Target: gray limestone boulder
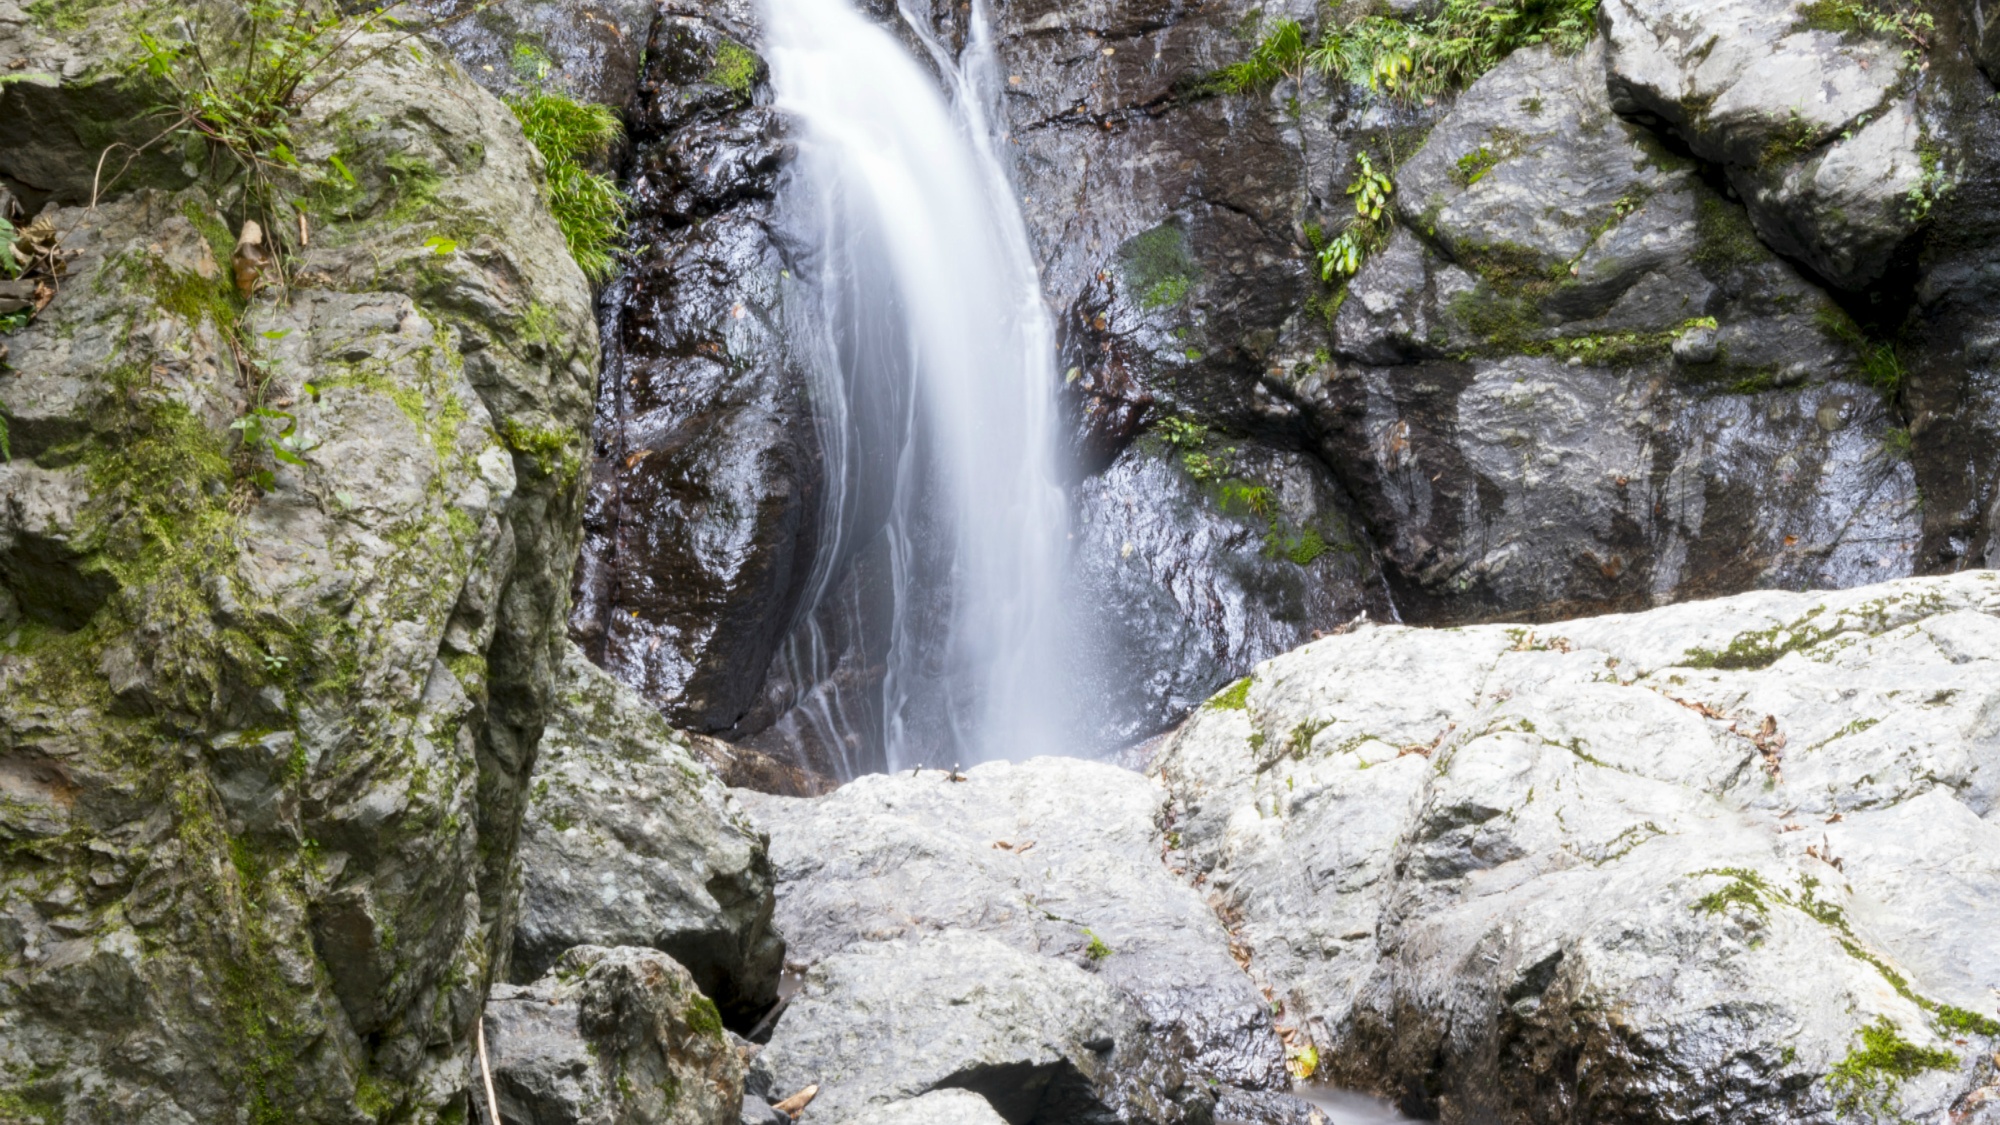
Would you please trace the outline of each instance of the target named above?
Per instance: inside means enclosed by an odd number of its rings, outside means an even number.
[[[1207,1113],[1214,1096],[1209,1083],[1255,1088],[1284,1086],[1284,1057],[1267,1002],[1230,957],[1227,935],[1208,904],[1174,874],[1175,852],[1159,825],[1165,794],[1153,781],[1104,763],[1038,758],[1023,764],[989,763],[953,777],[943,771],[862,777],[817,800],[750,797],[753,816],[769,830],[779,884],[777,923],[797,964],[840,966],[808,971],[804,992],[778,1018],[770,1057],[828,1059],[821,1047],[804,1056],[784,1044],[836,1042],[836,1031],[867,1015],[884,985],[876,977],[905,962],[923,962],[927,989],[976,992],[998,964],[1016,965],[1025,990],[1054,980],[1103,998],[1113,1050],[1100,1069],[1097,1051],[1064,1055],[1114,1112],[1158,1122]],[[874,1062],[848,1079],[851,1099],[877,1100],[916,1089]],[[783,1091],[823,1078],[799,1061],[774,1088]],[[978,1087],[1011,1122],[1027,1121],[989,1088]],[[981,954],[953,964],[950,953],[976,937]],[[908,1014],[919,1030],[937,1017],[918,1004]],[[922,1044],[928,1033],[893,1024],[899,1038]],[[1006,1033],[1040,1042],[1033,1024]]]
[[[722,783],[688,749],[687,740],[633,692],[593,665],[572,644],[567,650],[556,686],[563,705],[547,730],[522,828],[520,914],[514,931],[512,972],[518,982],[548,973],[567,949],[582,945],[649,946],[673,956],[733,1021],[750,1021],[775,999],[785,945],[772,928],[773,882],[764,836],[746,819]]]
[[[1125,1068],[1145,1051],[1144,1028],[1135,1009],[1090,971],[1060,959],[1040,956],[983,934],[959,932],[869,943],[823,959],[810,970],[758,1061],[772,1073],[776,1091],[821,1087],[807,1112],[814,1120],[836,1125],[879,1112],[886,1105],[944,1087],[971,1089],[1011,1123],[1162,1119],[1148,1089],[1130,1084]]]
[[[2000,961],[1983,935],[2000,925],[2000,734],[1993,721],[2000,642],[2000,574],[1977,572],[1817,595],[1766,593],[1540,628],[1485,626],[1439,631],[1384,627],[1327,639],[1263,665],[1245,687],[1211,703],[1154,764],[1173,792],[1183,844],[1241,922],[1236,936],[1334,1080],[1393,1096],[1446,1122],[1813,1122],[1938,1119],[1988,1102],[2000,1027]]]
[[[1620,112],[1650,114],[1670,128],[1701,158],[1724,165],[1749,206],[1760,235],[1781,251],[1806,261],[1835,284],[1856,289],[1880,277],[1896,247],[1919,227],[1923,211],[1911,205],[1912,194],[1925,191],[1926,143],[1909,89],[1920,77],[1922,51],[1891,28],[1873,32],[1835,6],[1779,0],[1726,0],[1720,4],[1675,0],[1608,0],[1599,11],[1607,48],[1605,64],[1611,95]]]
[[[112,182],[94,210],[83,206],[100,150],[141,114],[101,96],[129,70],[132,27],[162,27],[160,8],[108,3],[62,18],[0,10],[0,55],[44,76],[0,86],[0,120],[36,131],[0,142],[0,175],[34,186],[65,252],[53,302],[8,339],[0,397],[12,447],[0,526],[0,841],[0,1106],[33,1105],[60,1119],[354,1121],[357,1108],[420,1119],[463,1111],[473,1021],[512,930],[509,873],[529,772],[547,715],[581,503],[578,472],[598,354],[588,290],[544,204],[537,161],[508,110],[421,44],[376,55],[311,101],[291,126],[300,163],[320,169],[337,153],[353,176],[328,194],[306,193],[311,244],[289,262],[289,288],[243,298],[229,280],[234,218],[208,182],[170,193],[145,174]],[[270,434],[291,428],[290,460],[245,427],[258,408]],[[154,104],[142,81],[119,87]]]
[[[502,1125],[736,1125],[743,1092],[743,1063],[716,1010],[679,963],[652,949],[581,946],[567,952],[546,976],[529,986],[497,985],[487,1003],[484,1028],[496,1101]]]

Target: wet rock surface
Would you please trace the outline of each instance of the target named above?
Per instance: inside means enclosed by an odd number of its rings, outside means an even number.
[[[1078,752],[1108,751],[1133,744],[1173,725],[1193,707],[1253,664],[1330,631],[1364,613],[1383,620],[1394,613],[1368,543],[1318,465],[1306,456],[1209,439],[1182,452],[1155,440],[1130,447],[1110,469],[1077,485],[1072,578],[1076,608],[1073,681],[1090,705],[1075,738]],[[1212,480],[1196,479],[1187,469],[1189,456],[1228,463],[1226,477],[1203,460],[1193,462]]]
[[[318,168],[337,150],[354,176],[337,201],[312,204],[312,244],[293,260],[285,301],[270,288],[243,301],[229,279],[233,226],[206,191],[112,190],[96,206],[46,210],[66,255],[58,293],[32,324],[8,335],[0,398],[10,439],[0,544],[0,791],[0,1114],[72,1120],[353,1120],[358,1098],[417,1119],[463,1112],[474,1019],[511,927],[510,869],[528,777],[549,709],[581,489],[559,461],[582,447],[598,353],[587,288],[540,200],[534,161],[509,111],[428,49],[379,52],[291,122],[298,158]],[[59,37],[42,20],[0,19],[6,57],[65,61],[33,95],[81,128],[104,112],[103,83],[131,68],[129,28],[163,22],[158,9],[122,4],[89,8]],[[57,131],[47,143],[7,144],[0,172],[36,180],[58,200],[94,174]],[[293,461],[245,439],[240,421],[258,405],[296,420]],[[428,191],[410,194],[410,161],[436,172]],[[458,233],[450,255],[424,243],[438,229]]]
[[[762,64],[745,45],[754,34],[743,13],[719,8],[667,11],[655,25],[629,132],[633,145],[634,244],[645,248],[604,297],[607,356],[594,433],[583,557],[576,574],[572,632],[590,657],[653,702],[677,725],[702,733],[732,731],[751,708],[811,574],[818,533],[820,456],[799,362],[785,347],[782,306],[789,265],[777,241],[773,198],[784,161],[782,125],[766,104]]]
[[[1974,939],[2000,921],[2000,874],[1994,870],[1997,758],[1991,664],[2000,657],[2000,575],[1981,572],[1814,595],[1763,593],[1545,628],[1369,629],[1319,642],[1261,666],[1243,694],[1206,707],[1158,759],[1190,858],[1233,911],[1257,973],[1315,1042],[1330,1079],[1388,1094],[1441,1121],[1829,1121],[1969,1112],[1990,1097],[1999,963]]]
[[[497,1107],[503,1125],[737,1125],[744,1082],[742,1062],[715,1009],[680,964],[654,949],[583,946],[568,951],[543,978],[527,985],[497,985],[487,1003],[484,1028]]]
[[[538,0],[511,0],[482,4],[437,0],[421,0],[415,6],[439,24],[432,37],[455,57],[475,81],[499,94],[515,96],[553,89],[577,100],[624,108],[637,96],[644,57],[659,5],[647,0],[567,0],[561,4]]]
[[[555,686],[563,705],[547,730],[522,831],[520,912],[513,936],[512,974],[518,982],[544,975],[572,946],[648,946],[666,953],[692,974],[695,983],[733,1021],[747,1025],[775,1000],[785,945],[772,929],[773,884],[764,837],[748,822],[721,783],[686,747],[687,736],[672,730],[651,706],[569,647]]]
[[[1113,766],[1067,759],[1039,759],[1019,765],[988,763],[953,779],[943,771],[864,777],[814,801],[745,796],[757,821],[770,832],[778,887],[777,922],[795,962],[810,967],[801,994],[779,1015],[767,1054],[781,1092],[816,1081],[841,1113],[941,1085],[976,1089],[1010,1122],[1071,1120],[1068,1102],[1084,1098],[1083,1118],[1165,1121],[1203,1118],[1213,1107],[1213,1083],[1251,1088],[1284,1086],[1283,1053],[1265,1001],[1229,956],[1227,935],[1206,903],[1162,863],[1169,849],[1157,822],[1165,796],[1155,783]],[[940,996],[963,997],[980,1015],[937,1003]],[[858,1029],[886,1024],[900,1030],[887,1040]],[[918,1067],[906,1055],[927,1045],[934,1056]]]
[[[1844,311],[1761,243],[1741,213],[1647,130],[1616,117],[1602,83],[1602,47],[1565,57],[1540,49],[1519,51],[1471,87],[1396,175],[1397,231],[1352,281],[1336,324],[1336,365],[1295,384],[1323,425],[1322,450],[1344,479],[1357,483],[1369,524],[1376,526],[1399,607],[1411,621],[1522,615],[1545,619],[1763,586],[1842,586],[1911,573],[1922,529],[1915,477],[1895,407],[1858,378],[1860,335]]]

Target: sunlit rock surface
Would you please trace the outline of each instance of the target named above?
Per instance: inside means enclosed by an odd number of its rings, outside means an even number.
[[[1162,863],[1167,844],[1158,822],[1166,795],[1156,782],[1106,764],[1053,758],[979,766],[955,781],[944,771],[865,777],[815,801],[745,796],[755,819],[769,832],[778,887],[777,925],[795,962],[808,966],[802,993],[777,1020],[768,1054],[782,1092],[811,1080],[830,1083],[822,1095],[843,1108],[878,1103],[942,1083],[978,1089],[1011,1121],[1069,1119],[1014,1111],[1010,1103],[1087,1096],[1105,1112],[1133,1121],[1198,1120],[1212,1108],[1216,1084],[1260,1088],[1284,1086],[1283,1053],[1266,1003],[1230,956],[1227,935],[1207,903]],[[912,1051],[924,1053],[926,1070],[907,1072]],[[984,1076],[945,1082],[962,1070]],[[939,1002],[962,996],[971,1009]]]
[[[1978,572],[1815,595],[1764,593],[1545,627],[1373,628],[1325,640],[1260,666],[1246,688],[1214,701],[1164,750],[1153,768],[1172,792],[1181,843],[1239,922],[1255,973],[1314,1040],[1329,1078],[1389,1094],[1446,1122],[1781,1122],[1932,1118],[1991,1102],[2000,1011],[2000,956],[1983,936],[2000,926],[2000,574]]]

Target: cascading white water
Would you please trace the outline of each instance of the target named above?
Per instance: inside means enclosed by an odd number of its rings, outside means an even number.
[[[903,18],[926,48],[946,88],[889,33],[842,0],[762,0],[776,106],[801,125],[790,209],[805,218],[813,245],[801,284],[809,285],[814,340],[794,342],[818,369],[814,395],[831,490],[809,611],[832,596],[835,565],[871,550],[885,561],[890,608],[879,678],[866,678],[881,754],[843,749],[846,771],[1021,757],[1057,749],[1065,696],[1056,671],[1065,504],[1054,470],[1055,342],[1022,218],[997,153],[987,111],[998,93],[983,4],[974,3],[968,47],[955,59],[917,18]],[[816,625],[795,636],[792,659],[801,682],[833,682],[831,647]],[[825,740],[852,749],[857,737],[823,690],[800,706]]]

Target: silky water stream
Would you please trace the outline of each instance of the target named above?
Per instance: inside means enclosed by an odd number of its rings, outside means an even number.
[[[796,236],[797,276],[786,309],[795,347],[809,367],[827,484],[818,554],[801,617],[778,664],[795,702],[779,727],[781,737],[817,746],[812,756],[845,774],[1057,752],[1067,701],[1055,674],[1066,507],[1055,472],[1054,340],[1023,221],[995,147],[993,58],[979,11],[971,41],[954,56],[916,18],[903,21],[925,58],[842,0],[764,0],[767,54],[777,106],[796,124],[799,153],[781,199]]]

